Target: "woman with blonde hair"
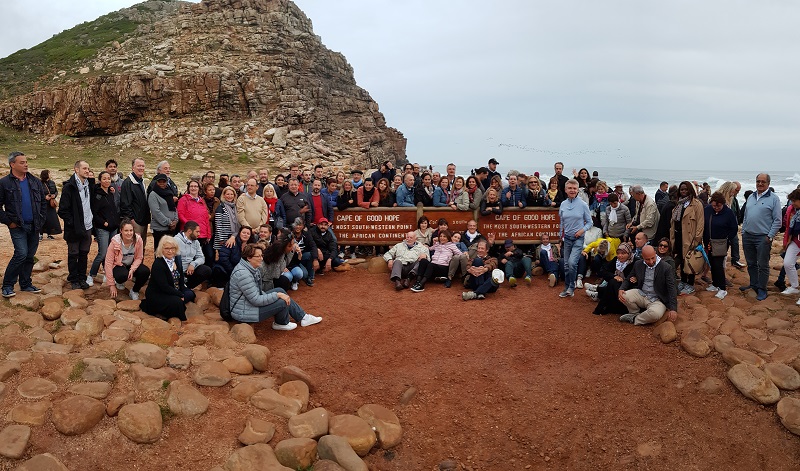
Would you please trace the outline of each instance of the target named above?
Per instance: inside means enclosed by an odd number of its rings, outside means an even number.
[[[164,319],[175,317],[182,321],[186,321],[186,303],[193,301],[196,293],[186,287],[184,274],[181,264],[177,258],[180,252],[178,244],[174,237],[165,235],[160,240],[155,252],[155,258],[151,270],[151,276],[145,294],[145,299],[140,302],[140,309],[147,314]]]

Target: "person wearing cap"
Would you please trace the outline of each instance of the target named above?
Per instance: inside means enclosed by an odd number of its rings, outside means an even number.
[[[337,241],[329,227],[330,227],[330,221],[323,217],[314,225],[309,230],[317,251],[316,255],[320,268],[319,273],[321,274],[330,271],[346,262],[338,257]]]
[[[525,257],[523,251],[515,245],[512,239],[507,239],[504,243],[504,251],[499,261],[500,267],[504,270],[505,276],[509,282],[509,286],[513,288],[517,285],[516,277],[524,275],[525,282],[529,285],[531,284],[531,257]]]
[[[154,178],[157,184],[148,188],[147,202],[150,211],[148,219],[152,219],[151,226],[154,242],[154,247],[158,247],[161,238],[172,233],[176,230],[179,219],[177,213],[177,206],[173,198],[173,193],[169,188],[167,182],[167,176],[163,174],[157,174]],[[146,239],[139,234],[144,244]]]
[[[628,198],[624,191],[623,184],[620,182],[616,182],[614,189],[614,193],[618,196],[620,204],[624,204],[627,202]]]
[[[428,247],[417,241],[416,232],[407,232],[404,240],[394,246],[382,256],[387,263],[390,271],[390,279],[394,284],[397,291],[410,287],[415,280],[418,273],[420,273],[419,267],[421,259],[430,260],[430,253]]]
[[[2,285],[2,294],[6,299],[15,296],[14,287],[18,280],[22,291],[37,293],[42,291],[33,285],[31,278],[35,255],[39,245],[38,235],[45,222],[46,213],[49,202],[46,198],[45,188],[41,181],[28,171],[27,157],[21,152],[11,152],[8,157],[10,173],[0,179],[0,223],[7,225],[14,249],[13,254],[6,267]]]
[[[497,167],[500,163],[494,158],[490,158],[487,165],[488,169],[486,181],[490,182],[493,176],[499,176],[502,178],[501,174],[497,171]]]
[[[353,169],[351,172],[351,181],[353,185],[353,189],[356,190],[364,183],[363,176],[363,171],[359,169]]]
[[[493,276],[493,271],[497,269],[498,261],[496,257],[490,256],[489,251],[490,246],[494,244],[494,234],[488,234],[487,239],[480,239],[477,244],[475,257],[470,261],[464,285],[469,291],[462,292],[462,298],[464,301],[485,299],[486,295],[497,291],[499,284],[503,281],[500,277],[504,276],[503,272],[499,270],[499,277]]]

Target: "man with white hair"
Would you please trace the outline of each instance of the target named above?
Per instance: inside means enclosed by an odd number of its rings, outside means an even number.
[[[383,258],[387,261],[390,272],[390,280],[394,282],[395,288],[397,291],[410,287],[419,272],[419,262],[424,259],[430,260],[429,248],[418,242],[415,232],[411,231],[406,233],[405,240],[397,244],[384,254]]]
[[[643,232],[651,243],[656,231],[659,220],[659,214],[656,203],[652,199],[647,197],[641,185],[634,185],[631,189],[632,197],[636,202],[636,206],[635,214],[632,215],[632,220],[628,227],[631,235],[635,235],[638,232]]]
[[[588,205],[578,197],[578,181],[570,178],[565,184],[565,192],[567,197],[562,203],[559,209],[560,223],[560,233],[563,248],[562,253],[565,265],[565,288],[558,296],[563,298],[574,296],[574,290],[576,285],[578,264],[582,253],[585,233],[594,225]]]
[[[744,218],[742,226],[742,246],[747,264],[747,269],[749,276],[749,285],[741,286],[739,290],[746,291],[753,288],[757,294],[756,299],[760,301],[766,299],[767,295],[766,287],[769,276],[770,268],[769,264],[772,242],[781,226],[781,201],[769,187],[771,179],[769,174],[761,173],[756,176],[756,191],[751,194],[746,202]]]

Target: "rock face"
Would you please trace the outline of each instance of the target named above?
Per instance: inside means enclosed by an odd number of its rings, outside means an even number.
[[[270,160],[284,167],[291,162],[334,162],[346,166],[373,167],[385,160],[405,159],[406,140],[400,132],[388,126],[368,92],[356,85],[353,70],[343,55],[327,49],[313,32],[311,20],[290,0],[204,0],[198,4],[185,4],[177,10],[165,9],[158,21],[141,21],[142,26],[126,40],[100,49],[94,57],[72,63],[67,74],[45,69],[35,91],[5,98],[0,104],[0,123],[42,135],[111,136],[109,144],[147,146],[151,152],[169,154],[167,147],[180,144],[186,158],[202,160],[210,142],[218,153],[245,153]]]

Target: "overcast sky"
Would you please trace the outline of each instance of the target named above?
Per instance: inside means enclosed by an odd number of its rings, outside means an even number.
[[[330,49],[343,53],[355,70],[356,80],[379,104],[389,124],[406,134],[409,160],[442,165],[450,160],[476,167],[495,156],[503,167],[551,167],[554,160],[563,160],[568,167],[715,168],[794,170],[800,153],[800,63],[796,58],[800,45],[800,2],[785,0],[624,1],[548,0],[449,1],[439,0],[295,0],[313,21],[315,31]],[[1,0],[0,5],[0,57],[34,45],[67,28],[137,2],[128,0]]]

